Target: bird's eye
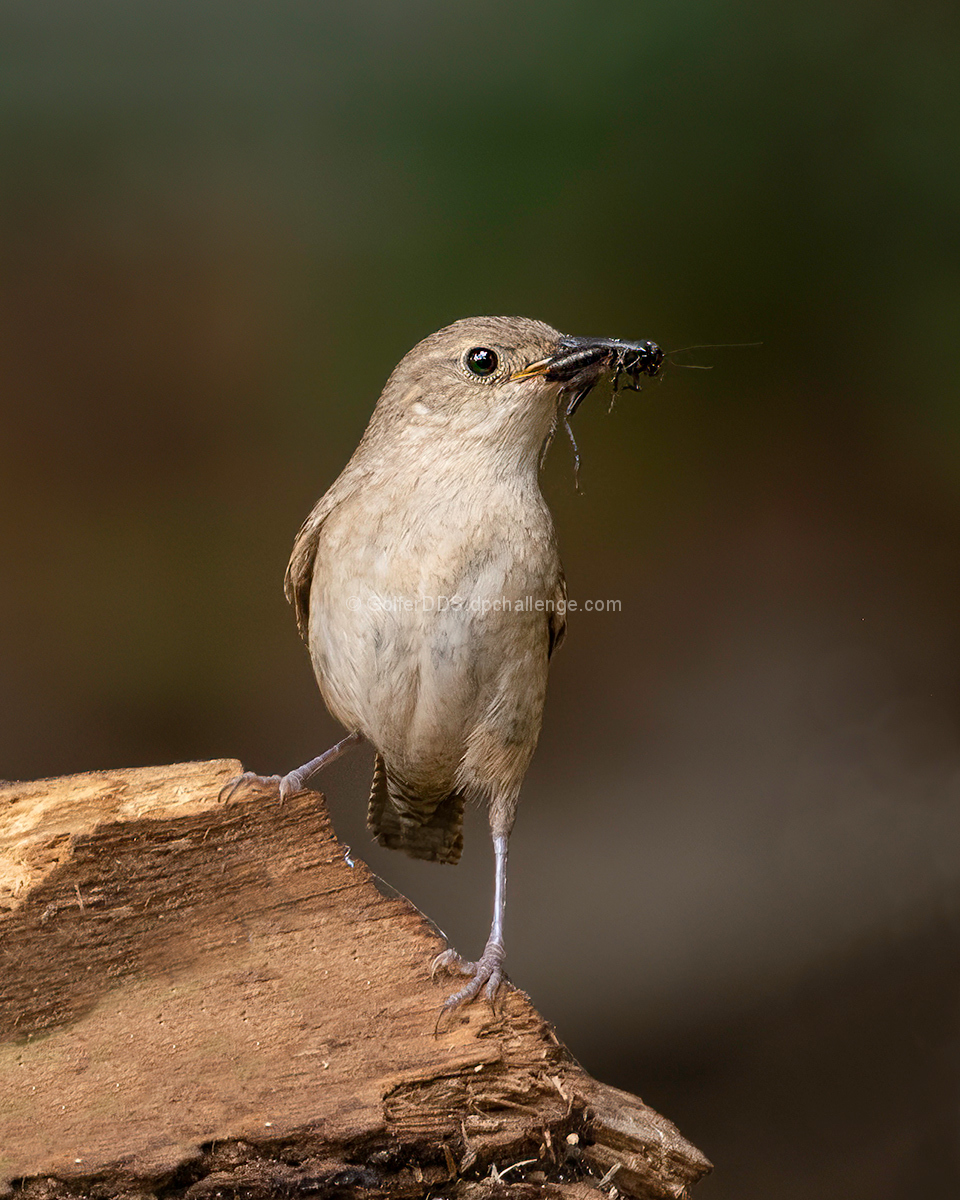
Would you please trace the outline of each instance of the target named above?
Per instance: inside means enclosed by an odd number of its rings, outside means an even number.
[[[484,347],[474,347],[467,352],[464,359],[467,369],[473,374],[479,377],[487,377],[496,371],[500,362],[498,354],[494,350]]]

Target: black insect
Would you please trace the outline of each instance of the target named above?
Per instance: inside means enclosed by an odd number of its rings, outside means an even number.
[[[568,418],[573,415],[583,400],[604,374],[611,374],[614,393],[620,390],[622,377],[627,376],[626,390],[640,391],[639,379],[641,375],[657,377],[666,354],[652,341],[627,342],[617,339],[564,337],[559,344],[564,352],[554,362],[547,374],[546,378],[563,380],[563,391],[571,394],[565,414]]]
[[[568,420],[604,375],[611,374],[614,396],[620,390],[622,377],[627,376],[626,390],[640,391],[639,379],[641,375],[657,376],[666,355],[653,341],[626,342],[619,339],[575,337],[562,337],[556,354],[544,373],[546,379],[562,382],[561,394],[570,397],[555,418],[541,452],[541,465],[552,442],[559,418],[573,447],[575,464],[574,472],[575,484],[578,488],[580,458],[576,442]]]

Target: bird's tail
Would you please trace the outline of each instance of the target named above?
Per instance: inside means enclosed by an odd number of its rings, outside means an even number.
[[[425,802],[403,783],[391,775],[381,756],[377,753],[368,809],[367,825],[380,845],[388,848],[401,850],[412,857],[452,864],[458,863],[464,845],[462,832],[464,797],[460,791],[452,792],[435,804]]]

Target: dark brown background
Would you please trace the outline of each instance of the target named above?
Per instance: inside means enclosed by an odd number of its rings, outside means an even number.
[[[0,407],[0,776],[23,777],[235,754],[260,771],[288,770],[334,740],[280,587],[297,524],[349,456],[390,367],[421,336],[461,315],[518,311],[575,333],[654,338],[668,349],[694,342],[763,341],[761,348],[700,351],[711,372],[675,369],[607,415],[600,393],[578,415],[582,494],[574,492],[569,446],[556,444],[546,474],[574,599],[621,599],[620,614],[575,614],[553,674],[546,723],[513,842],[509,968],[589,1070],[661,1107],[717,1163],[703,1200],[755,1197],[896,1200],[957,1189],[960,830],[960,408],[958,404],[958,20],[954,5],[693,3],[532,4],[148,2],[10,3],[0,13],[2,229]],[[488,919],[490,855],[482,817],[474,813],[463,866],[450,872],[372,848],[362,825],[370,763],[359,753],[324,780],[341,836],[470,952],[480,948]]]

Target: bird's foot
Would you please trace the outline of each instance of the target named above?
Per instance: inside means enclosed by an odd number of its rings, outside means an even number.
[[[441,971],[470,977],[470,982],[462,989],[449,997],[444,1004],[442,1012],[450,1011],[476,998],[482,990],[485,997],[494,1007],[498,991],[505,978],[503,967],[505,952],[501,941],[489,941],[480,958],[477,962],[466,961],[453,950],[448,950],[437,956],[432,965],[431,978]]]
[[[306,786],[303,767],[290,771],[285,775],[259,775],[251,770],[245,770],[244,774],[236,776],[220,789],[220,804],[229,804],[239,790],[245,787],[254,787],[271,792],[276,788],[280,793],[280,804],[296,792],[302,792]]]
[[[248,771],[228,781],[220,791],[218,799],[220,803],[229,803],[240,790],[249,787],[270,791],[278,789],[281,802],[296,791],[302,790],[303,786],[296,770],[284,776],[278,774],[264,776]]]
[[[316,758],[282,776],[278,775],[262,776],[252,772],[247,772],[229,781],[219,793],[220,802],[225,803],[230,801],[238,788],[248,785],[269,789],[278,786],[281,803],[290,796],[306,788],[308,780],[319,771],[342,756],[346,751],[364,739],[358,731],[348,735],[335,745]]]

